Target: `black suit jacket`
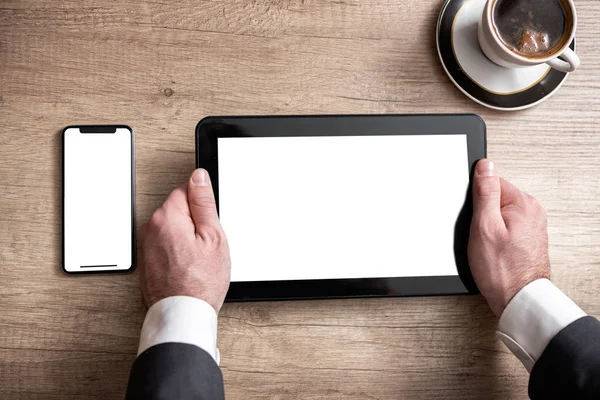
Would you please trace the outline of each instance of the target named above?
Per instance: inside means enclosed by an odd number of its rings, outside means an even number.
[[[126,396],[127,400],[212,400],[224,400],[224,390],[222,373],[214,360],[207,352],[196,346],[182,343],[165,343],[150,347],[138,356],[134,363],[130,373],[129,383]]]
[[[532,369],[529,384],[529,395],[532,400],[564,399],[575,400],[596,400],[600,399],[600,323],[597,319],[588,316],[576,320],[561,331],[552,339]]]

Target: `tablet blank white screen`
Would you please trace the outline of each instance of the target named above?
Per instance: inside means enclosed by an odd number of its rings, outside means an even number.
[[[432,276],[458,275],[453,251],[454,227],[459,213],[464,203],[469,181],[469,172],[466,135],[401,135],[391,136],[218,138],[219,195],[220,218],[229,241],[232,261],[232,281],[253,281]]]

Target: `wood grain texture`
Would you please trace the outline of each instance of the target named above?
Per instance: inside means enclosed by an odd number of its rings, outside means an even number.
[[[185,181],[194,164],[194,126],[204,116],[218,114],[271,114],[476,112],[488,122],[488,151],[506,177],[538,198],[548,211],[551,258],[555,283],[591,314],[600,315],[600,126],[600,54],[598,50],[600,4],[595,0],[577,0],[579,21],[577,50],[583,64],[550,100],[527,111],[506,113],[485,109],[461,95],[442,71],[434,46],[435,23],[443,0],[420,1],[354,0],[228,0],[224,1],[108,0],[5,0],[0,3],[0,329],[0,399],[122,399],[144,315],[136,275],[71,278],[60,272],[60,131],[66,125],[82,123],[126,123],[136,130],[137,218],[141,224],[173,188]],[[228,399],[525,399],[528,376],[517,360],[494,337],[495,319],[480,296],[427,298],[227,304],[220,315],[219,340]]]

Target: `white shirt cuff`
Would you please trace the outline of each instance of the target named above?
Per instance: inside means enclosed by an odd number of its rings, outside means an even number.
[[[172,296],[161,300],[151,306],[146,315],[141,331],[138,355],[153,346],[163,343],[171,342],[191,344],[199,347],[209,353],[219,365],[220,356],[217,347],[217,314],[213,307],[201,299],[185,296]]]
[[[520,290],[509,303],[500,317],[498,337],[520,360],[529,372],[542,354],[548,344],[556,334],[576,320],[587,315],[572,300],[547,279],[539,279],[530,283]]]

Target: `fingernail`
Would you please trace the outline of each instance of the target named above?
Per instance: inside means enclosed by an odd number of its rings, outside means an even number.
[[[492,161],[486,159],[482,159],[477,163],[476,170],[477,176],[487,177],[488,176],[496,176],[494,164]]]
[[[191,179],[193,187],[194,186],[209,186],[210,184],[210,180],[207,171],[203,169],[198,169],[193,172]]]

